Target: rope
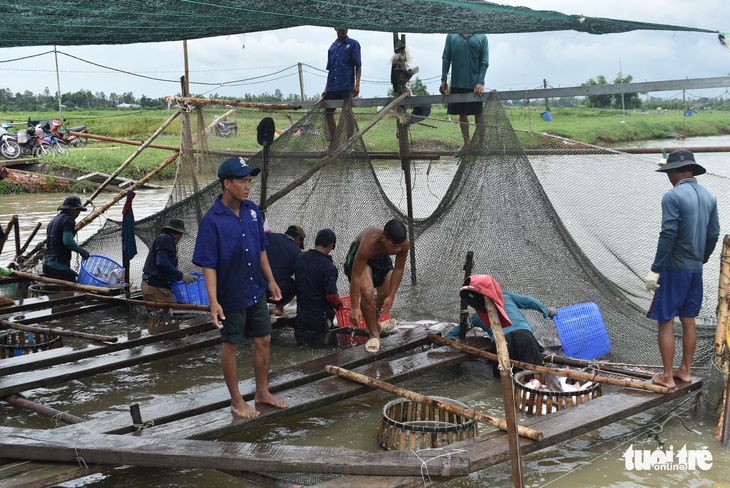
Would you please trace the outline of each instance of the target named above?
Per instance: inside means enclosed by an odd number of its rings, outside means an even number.
[[[81,456],[78,450],[78,443],[80,436],[80,434],[78,438],[77,436],[76,446],[73,448],[75,449],[76,459],[79,464],[79,466],[85,469],[89,469],[86,463],[82,457]]]
[[[70,411],[66,411],[64,412],[60,412],[55,415],[50,419],[53,424],[54,429],[59,427],[59,422],[61,418],[63,415],[68,413]]]
[[[154,427],[154,420],[150,420],[142,424],[133,424],[133,427],[135,427],[137,433],[148,428]]]
[[[428,469],[427,462],[430,460],[424,460],[420,457],[418,453],[423,451],[427,451],[444,450],[444,448],[429,448],[427,449],[420,449],[416,451],[412,450],[410,452],[418,458],[421,463],[421,475],[424,487],[428,486],[433,484]],[[431,461],[437,459],[444,457],[450,458],[452,454],[459,453],[465,453],[468,451],[461,449],[457,449],[455,450],[451,450],[440,455],[434,457],[430,459]]]

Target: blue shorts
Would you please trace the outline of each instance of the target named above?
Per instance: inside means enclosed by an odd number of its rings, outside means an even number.
[[[222,341],[227,343],[240,344],[247,338],[265,337],[271,334],[271,321],[266,300],[262,299],[255,304],[245,309],[228,311],[225,312],[226,319],[223,323],[223,327],[220,332]]]
[[[701,272],[665,271],[660,273],[659,283],[660,287],[656,291],[646,317],[656,320],[661,323],[670,321],[677,316],[691,318],[698,317],[703,298],[703,284]]]

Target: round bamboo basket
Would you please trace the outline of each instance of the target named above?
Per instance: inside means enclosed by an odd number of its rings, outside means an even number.
[[[63,346],[62,339],[60,335],[44,332],[3,331],[0,335],[0,359],[3,359],[51,349]]]
[[[27,297],[31,298],[49,295],[52,295],[64,292],[69,291],[69,289],[63,285],[44,283],[35,283],[28,287]]]
[[[574,392],[558,392],[542,390],[536,390],[525,385],[531,378],[537,378],[543,385],[546,380],[546,373],[523,370],[513,375],[515,398],[515,403],[518,411],[531,415],[539,416],[570,408],[601,396],[602,392],[600,383],[596,382],[587,389]]]
[[[414,450],[441,447],[458,441],[470,439],[477,435],[477,422],[464,416],[453,413],[431,405],[402,398],[391,401],[385,405],[382,412],[382,419],[378,437],[379,446],[387,450]],[[469,407],[457,401],[441,397],[432,397],[445,402],[464,408]]]

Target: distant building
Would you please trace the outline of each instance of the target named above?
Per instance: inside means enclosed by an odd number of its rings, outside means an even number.
[[[137,104],[134,104],[123,103],[116,105],[117,110],[118,109],[130,109],[141,108],[141,105]]]

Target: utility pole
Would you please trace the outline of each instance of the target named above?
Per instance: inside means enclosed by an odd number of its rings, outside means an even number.
[[[62,99],[60,83],[60,78],[58,61],[56,45],[54,45],[54,54],[56,71],[57,79],[57,94],[59,113],[59,120],[63,123],[62,104]]]
[[[306,100],[305,95],[304,83],[303,76],[303,67],[301,62],[298,62],[298,72],[300,85],[301,101],[303,102]],[[306,113],[306,108],[304,111],[305,115]]]

